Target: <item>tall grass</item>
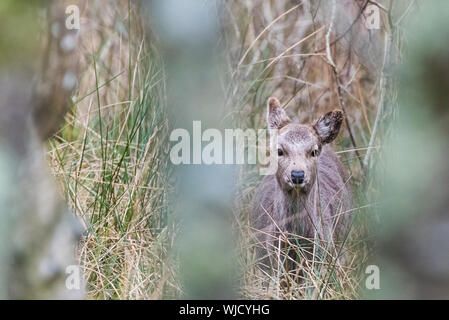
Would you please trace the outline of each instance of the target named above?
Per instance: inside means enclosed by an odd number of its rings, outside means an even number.
[[[133,2],[111,1],[106,5],[97,2],[87,3],[83,10],[85,19],[82,23],[80,39],[84,57],[82,62],[84,72],[81,77],[72,112],[67,117],[66,126],[51,140],[48,155],[55,174],[73,211],[80,217],[86,228],[85,236],[79,246],[79,258],[86,279],[88,297],[99,299],[153,299],[175,296],[179,291],[171,265],[166,262],[172,239],[169,222],[170,207],[167,198],[171,191],[170,172],[167,111],[165,91],[165,77],[162,60],[149,37]]]
[[[266,100],[273,95],[280,99],[290,117],[297,122],[310,122],[326,111],[342,107],[339,102],[342,98],[350,127],[343,127],[334,147],[343,162],[349,170],[351,178],[348,183],[355,193],[354,207],[351,213],[354,217],[351,229],[342,243],[337,244],[337,251],[315,239],[307,239],[311,245],[302,246],[304,239],[297,235],[283,234],[284,245],[274,250],[278,260],[271,273],[264,271],[256,261],[254,247],[258,245],[249,221],[249,217],[253,204],[253,196],[261,179],[256,166],[242,167],[235,209],[236,225],[242,236],[240,265],[245,272],[241,280],[243,297],[254,299],[266,298],[275,299],[357,299],[359,286],[363,284],[365,263],[371,253],[367,229],[370,218],[365,214],[371,205],[362,186],[363,174],[360,161],[366,152],[377,106],[379,88],[376,73],[362,65],[363,61],[351,56],[348,51],[338,45],[331,47],[339,80],[343,85],[338,87],[324,49],[326,45],[325,38],[329,21],[318,21],[303,1],[293,3],[289,1],[227,1],[226,6],[225,26],[227,31],[224,40],[228,48],[229,84],[227,91],[229,110],[238,127],[259,129],[266,128]],[[284,268],[288,259],[281,252],[294,249],[300,258],[288,262],[294,265],[293,270]],[[354,137],[348,133],[350,128]]]

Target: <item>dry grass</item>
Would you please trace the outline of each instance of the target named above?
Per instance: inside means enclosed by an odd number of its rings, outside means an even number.
[[[341,251],[319,254],[316,248],[320,246],[327,250],[327,244],[315,243],[315,249],[306,256],[306,248],[299,246],[299,236],[283,234],[284,239],[290,238],[284,248],[274,248],[278,257],[278,268],[271,274],[267,274],[257,266],[254,255],[255,238],[248,221],[249,214],[252,209],[252,198],[260,180],[256,167],[247,166],[240,171],[240,186],[236,202],[236,225],[242,235],[242,258],[240,262],[246,272],[242,279],[242,297],[253,299],[352,299],[358,297],[358,291],[364,275],[364,264],[370,254],[367,228],[369,223],[366,213],[371,204],[362,187],[363,173],[361,161],[367,150],[379,100],[379,74],[370,68],[363,54],[357,56],[343,44],[332,45],[334,38],[325,43],[331,21],[319,20],[305,1],[227,1],[225,22],[227,30],[225,41],[228,47],[229,83],[228,92],[230,113],[240,128],[265,128],[266,100],[273,95],[280,99],[293,121],[309,122],[325,112],[337,108],[343,108],[346,114],[347,122],[334,146],[341,159],[349,169],[351,177],[349,183],[355,192],[356,199],[352,213],[355,218],[350,232],[345,242],[339,246]],[[296,269],[289,272],[284,268],[285,262],[279,252],[286,249],[294,249],[302,258],[295,261]],[[331,57],[325,52],[328,43]],[[345,258],[337,257],[343,253]]]
[[[67,116],[65,125],[50,143],[49,157],[52,167],[71,208],[81,218],[86,228],[86,235],[79,247],[79,258],[84,271],[87,284],[88,297],[104,299],[154,299],[177,296],[179,289],[172,268],[167,259],[173,236],[169,231],[169,206],[167,198],[172,189],[169,180],[170,168],[168,156],[168,130],[163,63],[152,43],[149,43],[145,25],[141,21],[135,6],[124,1],[108,1],[107,5],[99,1],[86,3],[82,10],[82,22],[80,40],[80,49],[83,53],[81,77],[72,112]]]

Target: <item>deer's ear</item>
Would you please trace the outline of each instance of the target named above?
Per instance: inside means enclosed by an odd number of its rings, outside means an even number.
[[[322,144],[326,144],[332,142],[337,136],[339,132],[343,119],[343,112],[340,110],[335,110],[322,116],[317,120],[313,126]]]
[[[285,111],[281,106],[279,100],[273,97],[268,98],[267,109],[267,122],[269,130],[274,129],[280,129],[291,122],[291,120],[287,115]]]

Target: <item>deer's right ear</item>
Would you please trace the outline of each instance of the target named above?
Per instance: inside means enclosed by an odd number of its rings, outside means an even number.
[[[268,98],[267,109],[267,122],[268,128],[269,130],[276,129],[280,129],[291,122],[291,120],[287,115],[285,111],[281,106],[279,100],[273,97]]]

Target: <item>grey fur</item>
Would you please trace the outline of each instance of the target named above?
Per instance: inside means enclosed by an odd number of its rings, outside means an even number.
[[[278,168],[276,174],[265,176],[256,192],[251,219],[252,226],[258,231],[258,239],[261,245],[259,256],[269,256],[270,251],[279,245],[277,239],[281,233],[293,234],[305,238],[317,238],[332,244],[346,234],[350,220],[351,192],[348,186],[348,176],[344,167],[335,153],[329,145],[325,144],[331,142],[337,135],[343,118],[341,111],[336,110],[323,116],[313,125],[300,125],[289,122],[280,127],[277,147],[283,150],[283,155],[278,157]],[[273,108],[273,97],[269,100],[268,117],[268,124],[274,123],[269,119],[273,117],[286,119],[285,111],[281,107]],[[303,186],[294,185],[289,178],[291,170],[300,170],[305,172],[305,181]],[[324,119],[332,119],[327,122],[326,138],[319,136],[320,130],[316,130]],[[316,151],[313,157],[312,151]]]

